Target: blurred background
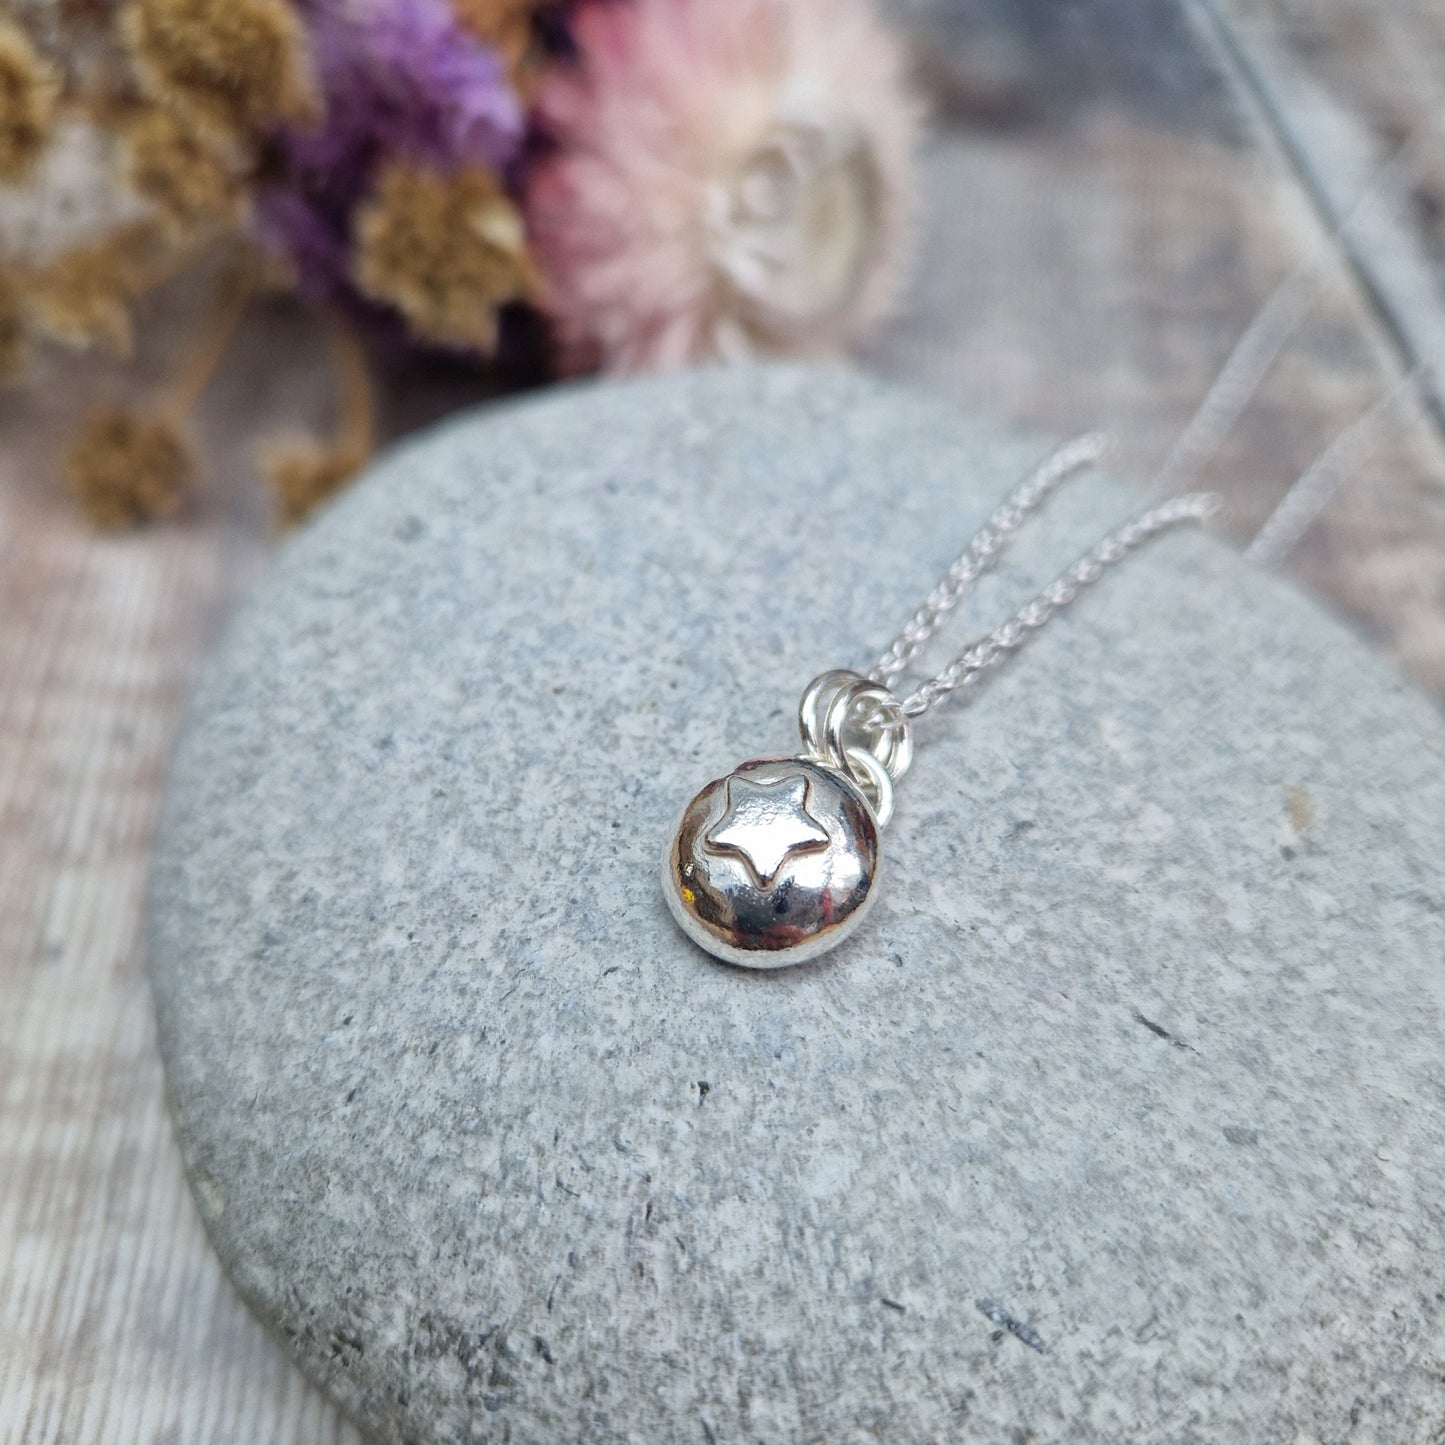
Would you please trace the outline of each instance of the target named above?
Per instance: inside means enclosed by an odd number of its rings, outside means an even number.
[[[920,248],[895,312],[863,344],[862,364],[1051,437],[1104,426],[1119,442],[1113,468],[1143,495],[1201,483],[1225,493],[1224,531],[1297,580],[1437,700],[1445,701],[1445,395],[1437,370],[1445,347],[1445,4],[1418,0],[901,0],[887,12],[908,35],[915,81],[932,115],[922,159]],[[206,277],[187,271],[140,301],[134,359],[124,370],[61,350],[39,354],[24,385],[0,390],[0,1442],[352,1441],[351,1429],[300,1379],[231,1293],[203,1241],[170,1140],[139,949],[146,859],[166,764],[196,663],[278,539],[271,501],[253,482],[258,437],[330,427],[336,403],[325,334],[292,298],[270,293],[254,303],[194,418],[208,460],[193,504],[180,518],[120,536],[95,531],[56,479],[56,461],[88,399],[145,391],[168,373]],[[386,368],[375,393],[382,440],[497,393],[495,376],[433,357]],[[46,224],[65,225],[82,194],[58,201]],[[1282,525],[1259,533],[1287,497]]]

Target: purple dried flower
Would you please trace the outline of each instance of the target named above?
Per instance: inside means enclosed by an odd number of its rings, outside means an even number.
[[[447,0],[326,0],[314,10],[310,28],[327,111],[325,125],[301,138],[303,162],[325,167],[352,158],[357,149],[374,146],[438,164],[480,162],[499,169],[517,152],[524,120],[498,55],[460,24]]]
[[[460,25],[446,0],[373,0],[363,25],[362,52],[369,62],[368,78],[376,106],[376,130],[383,144],[415,158],[445,164],[481,162],[499,170],[513,157],[521,139],[523,117],[499,56]]]
[[[316,299],[332,299],[348,291],[352,217],[382,161],[397,155],[447,168],[477,163],[503,171],[520,152],[525,117],[498,55],[459,23],[448,0],[317,0],[302,8],[324,105],[322,123],[309,128],[284,128],[274,139],[280,179],[259,192],[255,225],[262,241],[288,257],[296,267],[303,292]]]
[[[258,193],[254,211],[254,231],[264,247],[286,258],[294,269],[298,291],[310,301],[325,302],[334,298],[339,288],[346,284],[349,250],[349,210],[327,206],[321,198],[281,186],[270,186]]]

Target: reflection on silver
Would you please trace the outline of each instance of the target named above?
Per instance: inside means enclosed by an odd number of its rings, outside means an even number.
[[[878,827],[861,791],[843,774],[807,758],[764,758],[747,762],[703,788],[686,807],[664,862],[664,890],[672,913],[686,934],[715,957],[749,968],[769,969],[806,961],[839,943],[859,926],[871,905],[880,862]]]
[[[711,852],[735,852],[745,860],[758,888],[770,889],[782,864],[791,856],[828,847],[830,835],[807,810],[808,779],[796,774],[765,781],[734,774],[724,781],[726,809],[718,824],[704,835],[704,847]]]

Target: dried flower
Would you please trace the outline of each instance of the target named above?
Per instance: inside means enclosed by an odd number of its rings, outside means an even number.
[[[0,17],[0,181],[13,183],[25,180],[48,143],[60,94],[60,80],[54,68],[44,60],[25,31],[14,21]]]
[[[264,469],[278,502],[282,525],[289,528],[301,523],[318,507],[341,491],[369,458],[369,447],[351,442],[329,446],[304,441],[273,449],[263,460]]]
[[[539,0],[454,0],[454,8],[461,24],[479,38],[495,47],[515,84],[524,79],[524,67],[533,47],[533,17],[538,8]]]
[[[124,228],[98,241],[69,251],[28,273],[23,301],[36,329],[54,340],[77,346],[101,344],[121,353],[129,352],[132,339],[130,303],[142,282],[135,254],[146,232],[135,228]]]
[[[496,52],[463,27],[446,0],[357,0],[352,4],[324,4],[311,19],[311,34],[325,111],[319,125],[286,129],[277,139],[278,180],[260,192],[256,227],[264,243],[293,262],[303,294],[320,301],[349,293],[353,214],[368,192],[381,164],[398,156],[448,169],[475,164],[501,171],[517,156],[523,133],[523,116]]]
[[[905,86],[903,53],[863,0],[589,0],[574,17],[581,66],[545,77],[537,94],[538,111],[559,149],[538,167],[526,193],[529,229],[547,284],[546,301],[563,344],[621,371],[765,353],[830,354],[851,345],[880,314],[893,294],[913,187],[911,155],[917,112]]]
[[[474,165],[450,175],[425,167],[394,163],[382,171],[373,194],[358,216],[355,279],[364,295],[400,310],[419,340],[489,352],[496,346],[498,307],[530,296],[535,284],[520,215],[492,173]]]
[[[95,525],[106,530],[118,530],[177,512],[195,469],[192,452],[177,423],[163,416],[143,417],[109,407],[92,414],[65,458],[69,484]]]
[[[350,23],[355,31],[342,57],[363,74],[351,76],[360,92],[352,100],[373,110],[365,128],[384,149],[442,165],[475,162],[501,168],[516,152],[524,125],[520,107],[510,90],[497,53],[463,26],[448,0],[365,0]]]
[[[236,206],[240,187],[231,161],[218,144],[168,111],[154,106],[132,119],[125,129],[126,173],[130,186],[139,195],[154,203],[165,217],[182,228],[230,214]]]
[[[299,121],[314,111],[315,97],[300,19],[286,0],[130,0],[125,12],[123,30],[142,89],[151,98],[174,109],[189,122],[198,122],[231,134],[253,132],[284,121]]]
[[[8,269],[0,264],[0,382],[10,379],[22,370],[26,357],[26,330],[19,283]]]

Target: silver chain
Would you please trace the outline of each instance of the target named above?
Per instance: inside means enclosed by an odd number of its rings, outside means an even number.
[[[1100,459],[1108,451],[1109,441],[1101,432],[1079,437],[1051,455],[1009,493],[946,573],[868,675],[876,682],[887,685],[918,656],[944,619],[969,593],[977,581],[993,564],[1014,532],[1068,476]]]
[[[970,647],[936,675],[923,682],[897,706],[904,719],[915,719],[1004,659],[1103,574],[1152,537],[1179,525],[1203,522],[1218,510],[1222,500],[1214,493],[1184,493],[1157,505],[1106,537],[1004,623]],[[940,580],[924,603],[867,675],[876,684],[885,688],[916,659],[943,621],[993,563],[1019,526],[1067,477],[1100,458],[1107,448],[1107,438],[1091,433],[1072,442],[1050,456],[1008,495]]]

